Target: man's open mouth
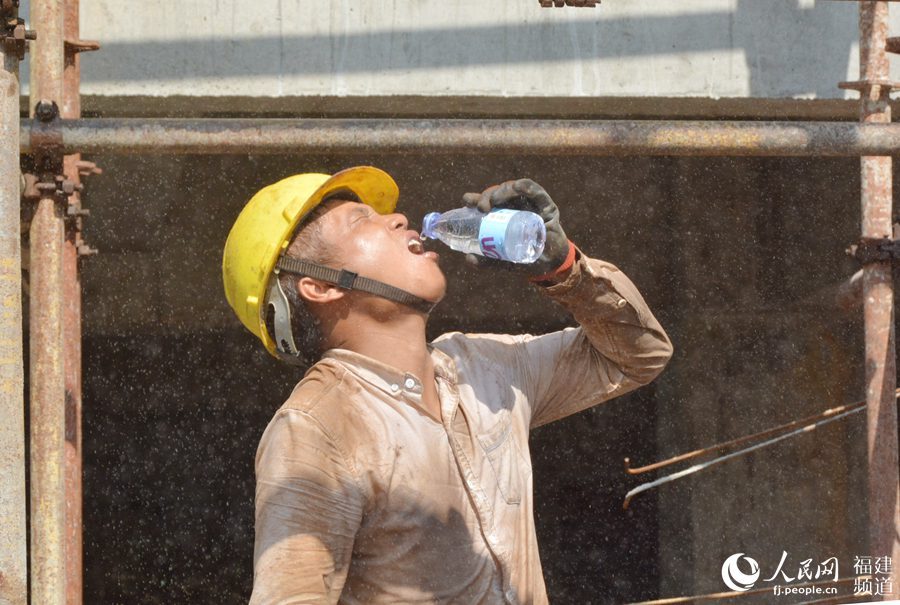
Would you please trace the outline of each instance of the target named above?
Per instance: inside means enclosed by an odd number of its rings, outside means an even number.
[[[420,255],[424,253],[425,249],[423,244],[421,240],[417,237],[412,237],[407,241],[407,246],[408,250],[414,254]]]

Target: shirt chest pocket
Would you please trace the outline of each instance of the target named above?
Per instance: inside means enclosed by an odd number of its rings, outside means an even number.
[[[507,504],[517,504],[521,503],[522,481],[522,467],[520,463],[520,457],[513,433],[511,420],[508,410],[503,410],[499,415],[497,422],[487,431],[479,435],[479,441],[490,468],[497,482],[498,489]]]

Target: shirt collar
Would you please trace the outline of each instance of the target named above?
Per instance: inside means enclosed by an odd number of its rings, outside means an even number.
[[[429,350],[434,363],[434,368],[436,376],[447,380],[454,384],[458,382],[458,377],[455,363],[451,357],[439,349],[428,343]]]
[[[332,359],[339,362],[359,378],[392,396],[396,396],[402,393],[417,400],[421,399],[424,388],[421,379],[412,373],[406,372],[362,354],[346,349],[335,348],[329,350],[323,354],[322,359]],[[456,371],[452,359],[441,351],[429,344],[428,348],[434,362],[435,373],[437,377],[456,382]]]
[[[385,364],[370,357],[345,349],[332,349],[323,354],[323,359],[333,359],[339,362],[359,378],[381,390],[393,396],[404,394],[416,398],[420,398],[423,391],[422,381],[416,376],[410,373],[406,373],[392,366]]]

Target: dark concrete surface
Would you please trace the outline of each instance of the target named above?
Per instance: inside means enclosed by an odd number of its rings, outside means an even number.
[[[253,460],[258,437],[299,376],[271,359],[240,326],[223,299],[220,274],[221,248],[231,223],[246,199],[259,187],[293,173],[371,163],[389,170],[401,184],[401,208],[417,223],[426,211],[456,207],[462,194],[510,178],[528,176],[543,184],[559,204],[567,234],[589,254],[614,262],[634,280],[676,344],[676,358],[653,385],[533,433],[537,525],[548,588],[554,603],[606,603],[724,590],[719,570],[725,557],[736,552],[751,553],[768,575],[786,550],[794,562],[838,556],[849,566],[853,555],[865,553],[865,435],[861,415],[640,496],[626,513],[620,509],[623,494],[640,481],[621,470],[624,455],[641,463],[759,430],[862,397],[862,313],[845,314],[815,292],[850,276],[856,268],[842,251],[858,234],[858,161],[852,160],[613,158],[609,159],[510,157],[502,158],[319,158],[303,157],[96,159],[107,172],[89,181],[84,203],[92,209],[87,236],[102,254],[84,261],[85,337],[85,603],[243,602],[252,584]],[[447,331],[543,332],[571,324],[567,314],[511,275],[473,273],[451,251],[441,250],[451,290],[431,321],[431,336]]]

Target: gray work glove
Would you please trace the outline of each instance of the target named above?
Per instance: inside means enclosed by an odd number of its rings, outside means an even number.
[[[481,193],[465,193],[462,200],[466,206],[476,208],[485,214],[495,208],[507,208],[531,211],[540,215],[544,221],[546,229],[546,238],[544,252],[535,262],[526,264],[509,262],[472,254],[466,254],[466,261],[478,267],[496,267],[519,272],[531,276],[540,276],[551,272],[563,265],[567,258],[570,244],[559,222],[559,209],[547,193],[540,185],[529,179],[518,179],[490,187]]]

